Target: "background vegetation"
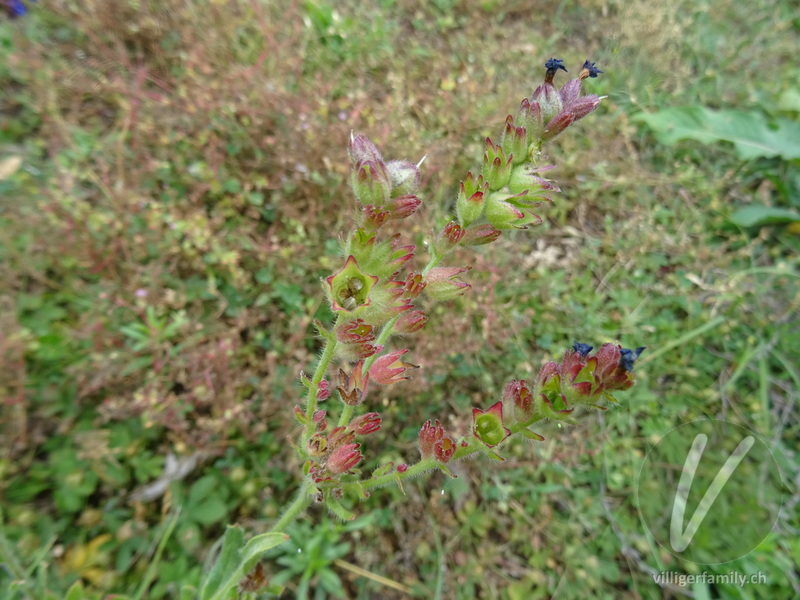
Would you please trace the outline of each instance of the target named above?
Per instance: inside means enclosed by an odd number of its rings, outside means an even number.
[[[299,464],[287,440],[295,433],[291,409],[301,399],[297,373],[311,364],[319,346],[310,321],[329,318],[317,281],[341,263],[332,239],[351,223],[346,144],[350,130],[366,133],[392,158],[418,159],[426,152],[424,211],[415,221],[417,242],[450,213],[457,183],[480,159],[486,135],[498,136],[504,119],[540,81],[544,59],[557,55],[572,70],[588,56],[606,72],[590,89],[608,97],[597,111],[548,148],[562,192],[540,228],[511,235],[462,260],[473,265],[471,292],[455,305],[438,306],[412,353],[422,375],[371,397],[385,415],[381,437],[369,444],[369,456],[413,461],[417,428],[428,418],[442,418],[448,430],[464,431],[471,406],[488,406],[510,378],[532,378],[543,361],[559,356],[574,341],[649,346],[637,365],[638,383],[619,406],[566,429],[544,428],[545,443],[512,445],[505,464],[457,463],[458,480],[437,476],[375,494],[353,523],[340,524],[313,509],[266,566],[269,573],[288,585],[287,596],[370,598],[787,598],[800,594],[798,518],[798,227],[800,154],[790,141],[800,113],[800,21],[790,2],[587,0],[570,3],[470,0],[160,2],[153,0],[42,1],[24,18],[0,23],[0,390],[2,405],[0,597],[59,598],[80,578],[90,598],[118,591],[149,599],[175,598],[179,584],[198,582],[215,540],[229,521],[263,532],[296,489]],[[657,586],[654,570],[698,571],[665,552],[646,534],[636,511],[635,478],[649,446],[672,427],[705,414],[749,426],[772,444],[789,487],[782,518],[760,549],[716,571],[765,572],[767,586]],[[706,131],[716,109],[738,111],[731,127]],[[737,119],[757,124],[753,139]]]

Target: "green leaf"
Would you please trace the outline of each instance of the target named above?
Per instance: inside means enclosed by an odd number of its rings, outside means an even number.
[[[668,108],[654,113],[637,115],[635,119],[648,125],[660,142],[669,145],[673,145],[682,140],[694,140],[707,144],[723,141],[732,143],[739,158],[746,160],[761,157],[770,157],[779,156],[787,160],[800,158],[800,124],[788,119],[778,119],[769,124],[763,114],[754,111],[724,110],[717,111],[698,106]]]
[[[224,518],[227,513],[227,508],[224,502],[218,496],[213,496],[203,501],[189,506],[191,511],[186,513],[190,518],[203,525],[209,525],[220,522]]]
[[[213,475],[208,475],[196,481],[191,487],[188,500],[189,504],[194,504],[202,502],[214,489],[218,487],[218,483],[216,479]]]
[[[281,544],[287,540],[289,536],[283,533],[274,532],[272,533],[267,533],[256,536],[249,540],[242,552],[244,568],[245,572],[249,571],[263,554],[265,552]]]
[[[77,580],[69,589],[66,594],[64,600],[83,600],[85,596],[85,592],[81,582]]]
[[[240,552],[244,538],[241,528],[234,526],[228,526],[224,535],[222,549],[219,556],[208,575],[201,589],[201,600],[208,600],[222,597],[226,590],[222,589],[222,584],[230,579],[230,573],[236,571],[239,564]],[[239,582],[235,579],[234,586]]]
[[[335,572],[326,567],[319,570],[317,574],[319,578],[320,585],[329,592],[338,597],[344,597],[344,592],[341,580]]]
[[[182,585],[180,592],[180,600],[194,600],[197,596],[197,590],[194,586],[188,585]]]
[[[282,533],[268,533],[256,536],[243,547],[243,534],[240,528],[235,526],[228,526],[224,537],[222,550],[219,557],[212,568],[202,587],[201,600],[217,600],[226,599],[231,591],[235,588],[247,572],[252,569],[263,553],[287,540],[288,536]]]
[[[786,209],[762,206],[763,205],[753,205],[737,209],[729,219],[735,224],[743,228],[759,226],[800,222],[800,216],[797,212]]]

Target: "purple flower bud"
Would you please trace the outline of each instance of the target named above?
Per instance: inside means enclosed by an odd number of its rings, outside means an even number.
[[[565,106],[579,97],[581,90],[581,80],[576,78],[570,80],[561,88],[560,93],[563,103]]]
[[[564,131],[575,119],[574,115],[567,111],[562,111],[553,117],[547,124],[542,136],[543,141],[551,140]]]
[[[360,134],[354,135],[351,134],[350,143],[348,148],[351,161],[354,166],[359,163],[370,161],[376,163],[383,163],[382,156],[378,148],[365,136]]]

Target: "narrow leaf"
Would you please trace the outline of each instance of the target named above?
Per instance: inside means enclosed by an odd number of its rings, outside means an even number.
[[[219,592],[223,592],[222,587],[223,582],[230,579],[230,573],[237,570],[244,537],[241,528],[234,526],[228,526],[223,537],[223,544],[220,554],[208,575],[201,589],[201,600],[208,600],[218,596]],[[238,579],[234,584],[238,583]]]

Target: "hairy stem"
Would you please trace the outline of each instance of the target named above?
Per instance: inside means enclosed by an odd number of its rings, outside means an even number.
[[[306,396],[306,414],[307,424],[304,431],[302,448],[304,450],[309,439],[315,430],[316,425],[313,421],[313,416],[317,409],[317,394],[319,390],[319,385],[325,376],[335,353],[337,342],[334,337],[328,337],[316,368]],[[336,320],[333,325],[332,330],[336,327]]]
[[[309,493],[312,487],[311,481],[307,476],[303,482],[294,501],[286,509],[278,521],[273,526],[269,532],[284,532],[289,525],[305,512],[305,511],[312,502],[312,497]]]

